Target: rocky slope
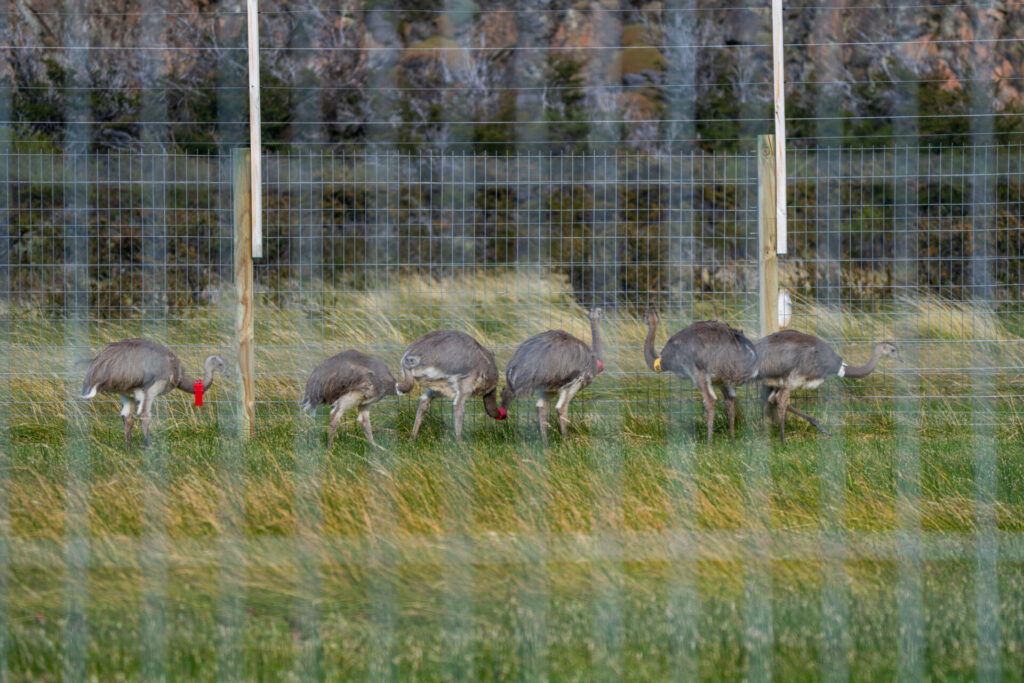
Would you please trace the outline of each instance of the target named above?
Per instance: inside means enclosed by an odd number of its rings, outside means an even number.
[[[767,9],[721,9],[711,3],[526,0],[517,3],[464,0],[351,1],[342,5],[315,0],[263,3],[261,21],[264,135],[271,143],[385,141],[412,148],[425,143],[469,142],[495,151],[514,141],[544,141],[556,149],[597,140],[625,141],[644,147],[658,140],[743,138],[771,129],[770,32]],[[57,0],[10,0],[4,35],[4,76],[13,87],[12,109],[20,134],[66,139],[68,120],[92,120],[87,136],[103,146],[129,146],[146,139],[193,148],[243,137],[246,106],[244,1],[167,0],[163,16],[146,13],[152,3],[135,0],[68,2]],[[838,3],[789,3],[785,17],[788,114],[793,135],[876,136],[907,129],[889,115],[923,114],[918,132],[955,136],[979,129],[969,117],[942,118],[937,115],[1024,111],[1024,3],[996,0],[981,10],[954,3],[907,7],[880,0],[848,0]],[[998,130],[1020,128],[1021,116],[983,118]],[[72,45],[105,48],[87,51],[62,49]],[[174,48],[133,50],[133,46]]]

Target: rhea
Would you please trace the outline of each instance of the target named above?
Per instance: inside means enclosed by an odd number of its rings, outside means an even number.
[[[654,343],[659,319],[657,313],[652,310],[647,312],[648,334],[645,341],[644,354],[648,367],[655,372],[667,371],[690,379],[700,390],[706,415],[708,444],[712,439],[712,428],[717,398],[713,387],[718,384],[722,389],[727,410],[730,436],[734,438],[737,396],[734,388],[757,377],[757,357],[754,345],[742,332],[717,321],[697,321],[673,335],[658,354],[655,350]]]
[[[790,393],[800,389],[814,389],[821,385],[827,377],[834,375],[847,378],[863,378],[872,373],[882,358],[888,356],[898,358],[898,349],[893,343],[883,342],[876,345],[870,359],[865,365],[849,366],[830,345],[818,337],[793,330],[782,330],[758,340],[756,344],[759,365],[758,374],[765,384],[766,412],[772,405],[776,409],[781,443],[785,444],[785,415],[789,412],[807,421],[823,433],[830,434],[816,418],[790,405]]]
[[[377,446],[373,436],[369,412],[371,406],[386,396],[395,395],[395,379],[386,364],[377,359],[354,350],[347,350],[330,357],[315,368],[308,379],[300,406],[312,415],[320,404],[331,405],[328,433],[327,450],[331,450],[344,413],[354,408],[357,412],[356,420],[362,427],[365,436],[372,446]]]
[[[425,389],[420,397],[411,437],[416,438],[424,416],[436,396],[443,395],[453,400],[453,418],[456,437],[461,438],[466,399],[473,396],[481,396],[487,414],[498,421],[504,419],[508,413],[497,404],[498,370],[493,353],[468,334],[451,330],[438,330],[424,335],[408,346],[401,359],[403,378],[395,387],[397,394],[402,395],[412,391],[417,380]]]
[[[538,399],[536,405],[542,443],[547,444],[547,421],[549,414],[549,404],[557,397],[555,406],[563,439],[567,436],[569,404],[577,393],[592,382],[595,376],[603,371],[601,339],[599,325],[602,315],[601,308],[593,308],[589,314],[592,346],[588,346],[581,340],[563,330],[550,330],[531,337],[518,346],[506,367],[506,384],[502,393],[502,408],[508,409],[514,398],[536,392]]]
[[[131,433],[136,417],[139,418],[146,446],[150,446],[150,425],[153,403],[156,398],[175,388],[190,394],[195,394],[194,381],[188,376],[177,356],[164,345],[145,339],[129,339],[108,344],[90,362],[83,382],[82,399],[91,399],[100,393],[119,394],[122,403],[125,449],[129,450]],[[212,385],[215,371],[226,372],[228,365],[222,356],[214,354],[205,358],[202,384],[204,392]]]

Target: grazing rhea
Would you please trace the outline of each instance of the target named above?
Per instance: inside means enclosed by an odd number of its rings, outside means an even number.
[[[488,415],[497,420],[505,419],[507,411],[498,406],[496,398],[499,375],[493,353],[467,334],[458,331],[442,330],[428,333],[410,344],[400,360],[405,378],[394,387],[399,395],[411,392],[417,379],[426,389],[420,398],[412,432],[412,439],[417,436],[422,420],[432,401],[438,394],[453,398],[453,415],[456,437],[461,438],[465,402],[471,396],[481,396]]]
[[[885,342],[877,344],[868,363],[861,366],[850,366],[824,341],[818,337],[793,330],[782,330],[758,340],[756,344],[759,368],[758,375],[765,382],[766,412],[772,404],[777,410],[781,442],[785,444],[785,415],[787,411],[809,422],[823,433],[829,434],[816,418],[790,405],[790,393],[795,390],[817,388],[830,375],[851,378],[863,378],[873,371],[883,356],[898,357],[898,351],[895,345]]]
[[[691,379],[701,392],[706,414],[708,443],[711,444],[716,395],[712,386],[717,384],[722,387],[728,414],[730,436],[734,437],[737,398],[735,387],[755,378],[757,374],[757,359],[754,344],[739,331],[717,321],[698,321],[673,335],[663,348],[660,355],[655,352],[654,346],[658,317],[654,311],[647,311],[649,329],[644,348],[645,359],[649,368],[656,372],[669,371],[679,376]]]
[[[601,341],[599,327],[602,312],[600,308],[594,308],[589,316],[592,334],[592,349],[579,339],[561,330],[549,330],[524,341],[515,351],[507,366],[506,373],[506,384],[502,393],[502,407],[507,409],[514,398],[533,392],[538,394],[537,409],[542,441],[547,445],[547,431],[548,405],[557,396],[556,406],[562,438],[567,436],[569,403],[578,391],[590,384],[596,375],[603,371]]]
[[[129,449],[131,433],[136,416],[140,418],[142,432],[147,446],[151,444],[149,430],[154,399],[176,388],[190,394],[195,394],[194,381],[188,377],[176,355],[163,345],[144,339],[130,339],[108,344],[90,362],[83,382],[82,399],[91,399],[99,393],[119,393],[122,403],[121,415],[124,423],[125,449]],[[205,392],[212,384],[215,371],[226,372],[227,364],[223,357],[214,353],[205,359],[202,386]]]
[[[369,413],[369,407],[387,395],[395,395],[395,379],[386,365],[382,361],[350,349],[330,357],[314,369],[306,385],[304,397],[300,402],[300,406],[312,414],[320,404],[331,405],[327,447],[330,451],[344,413],[353,408],[358,408],[356,421],[360,424],[367,439],[372,445],[377,446],[373,436]]]

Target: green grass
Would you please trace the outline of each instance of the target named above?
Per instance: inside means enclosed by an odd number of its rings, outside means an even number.
[[[8,559],[6,665],[12,680],[87,675],[97,678],[282,679],[319,673],[326,679],[570,679],[749,678],[767,665],[779,680],[890,679],[900,674],[971,680],[985,664],[998,667],[1007,681],[1024,677],[1024,412],[1018,398],[1022,345],[1007,317],[927,300],[901,303],[877,314],[826,309],[798,300],[799,327],[845,342],[844,353],[859,361],[876,339],[896,339],[905,357],[894,379],[892,364],[862,382],[832,382],[800,403],[835,432],[827,438],[790,419],[786,448],[755,418],[759,408],[745,389],[739,438],[729,443],[720,409],[713,446],[704,443],[697,393],[689,383],[645,371],[639,351],[645,327],[628,312],[610,311],[604,325],[607,371],[574,402],[571,434],[540,450],[532,403],[520,400],[505,423],[492,422],[472,403],[464,444],[452,440],[450,407],[438,401],[415,444],[408,441],[415,399],[388,399],[371,411],[381,450],[369,449],[353,419],[347,419],[332,453],[324,453],[326,416],[299,417],[296,402],[311,365],[339,348],[372,346],[394,369],[403,344],[444,321],[494,348],[502,369],[515,343],[552,325],[589,339],[585,316],[564,279],[527,268],[449,278],[397,277],[367,292],[325,291],[306,300],[287,300],[288,287],[261,299],[257,310],[258,432],[245,444],[238,442],[231,382],[218,380],[198,410],[180,393],[159,400],[154,449],[123,451],[115,401],[70,401],[80,377],[67,348],[77,331],[37,314],[11,311],[9,401],[1,444],[10,453],[3,495]],[[231,309],[197,308],[183,321],[95,320],[83,329],[93,350],[112,339],[159,332],[193,369],[205,353],[230,348]],[[692,317],[723,317],[753,333],[750,296],[711,310],[695,302]],[[86,534],[89,562],[80,572],[68,564],[67,539]],[[988,383],[1000,397],[987,405],[969,398]],[[658,346],[683,323],[666,312]],[[989,378],[972,376],[971,367],[999,367]],[[902,390],[927,396],[912,402],[892,399]],[[998,559],[981,552],[990,541]],[[920,563],[909,550],[921,542]]]
[[[355,423],[347,422],[332,453],[324,454],[324,416],[309,420],[271,409],[254,438],[242,447],[232,437],[234,422],[223,406],[193,412],[171,404],[152,450],[120,450],[120,422],[110,405],[80,416],[17,420],[10,425],[11,467],[7,488],[11,553],[7,666],[14,679],[56,678],[69,661],[67,605],[77,576],[65,567],[63,542],[75,525],[88,530],[91,558],[79,596],[86,614],[81,663],[96,678],[146,678],[160,667],[175,679],[214,679],[232,671],[248,679],[276,679],[319,672],[326,678],[507,679],[667,678],[688,671],[712,679],[740,679],[766,660],[777,679],[809,681],[845,666],[854,679],[891,679],[908,660],[898,647],[903,629],[898,606],[908,584],[920,592],[922,672],[933,678],[973,678],[979,665],[977,586],[984,575],[998,586],[998,663],[1008,680],[1019,680],[1024,664],[1024,468],[1020,426],[996,428],[989,437],[927,417],[914,427],[884,412],[870,431],[844,426],[835,411],[826,411],[838,435],[828,439],[790,422],[790,445],[782,448],[753,418],[757,406],[743,405],[747,419],[736,442],[728,442],[720,419],[712,448],[702,442],[697,415],[639,416],[615,410],[576,416],[569,438],[541,451],[529,402],[520,403],[509,422],[495,423],[474,412],[463,445],[450,438],[450,416],[435,408],[416,444],[408,442],[413,404],[392,402],[375,409],[377,435],[386,449],[368,449]],[[992,446],[995,468],[994,530],[1002,555],[983,575],[976,558],[975,454],[979,443]],[[918,444],[920,496],[901,499],[901,444]],[[925,552],[919,573],[901,570],[897,530],[919,531]],[[77,467],[86,472],[80,519],[68,515]],[[236,567],[222,545],[233,527],[247,562]],[[845,537],[846,558],[823,552],[824,536]],[[163,551],[145,545],[153,529],[164,532]],[[830,628],[837,609],[846,618]]]

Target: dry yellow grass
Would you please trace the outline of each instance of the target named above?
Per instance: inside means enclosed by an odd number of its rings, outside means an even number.
[[[438,278],[418,274],[390,277],[370,291],[335,290],[326,282],[282,283],[282,290],[260,295],[256,312],[258,398],[291,404],[297,401],[308,372],[323,358],[344,348],[358,348],[379,356],[395,370],[403,347],[426,332],[439,327],[464,330],[495,351],[501,369],[519,342],[549,328],[562,328],[590,342],[587,312],[573,297],[570,282],[545,268],[479,270]],[[975,368],[995,368],[991,379],[1002,393],[1024,381],[1024,344],[992,310],[926,298],[898,301],[885,313],[867,313],[796,300],[793,326],[836,343],[849,362],[864,362],[876,341],[892,340],[900,345],[904,358],[899,367],[906,382],[920,382],[922,394],[969,397]],[[12,366],[18,369],[10,384],[17,414],[31,420],[87,407],[66,398],[76,392],[81,368],[73,365],[76,355],[65,348],[69,332],[62,321],[44,318],[31,310],[15,312],[10,351]],[[630,311],[608,311],[602,325],[607,367],[612,371],[595,390],[611,398],[615,377],[634,389],[649,382],[657,393],[668,379],[651,376],[643,363],[642,348],[647,326]],[[166,343],[176,347],[188,367],[198,368],[207,352],[230,352],[233,326],[230,308],[198,308],[193,319],[146,326],[148,331],[166,329]],[[660,347],[673,332],[692,321],[716,316],[754,336],[753,298],[729,298],[730,303],[696,300],[690,318],[682,311],[664,311],[657,342]],[[108,341],[138,335],[143,326],[135,319],[101,321],[88,326],[89,348],[78,355],[86,358]],[[164,399],[182,419],[196,419],[184,396]],[[880,376],[857,384],[877,395],[891,389]],[[223,382],[213,390],[210,399],[232,396],[232,386]]]

